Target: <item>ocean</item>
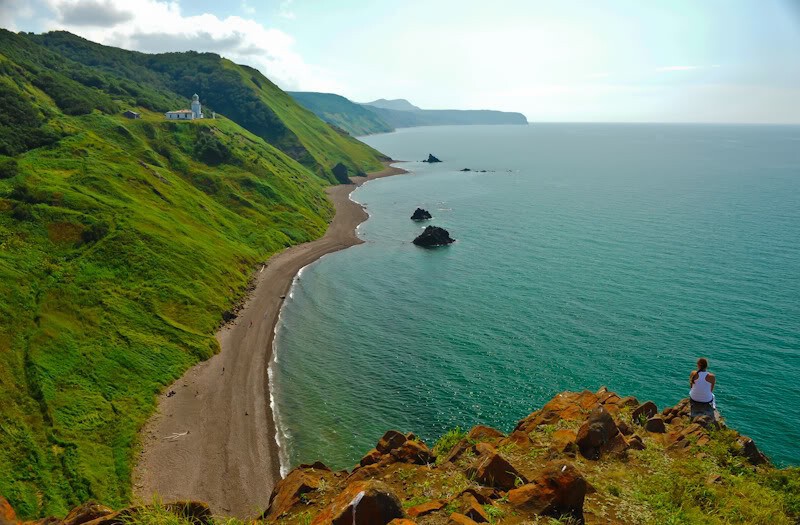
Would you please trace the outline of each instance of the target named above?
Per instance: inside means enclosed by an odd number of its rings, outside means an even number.
[[[367,207],[371,218],[358,229],[366,243],[322,258],[301,271],[281,312],[270,373],[284,468],[322,458],[333,468],[351,468],[388,428],[414,432],[430,445],[449,428],[487,424],[505,431],[560,391],[607,388],[669,407],[688,395],[688,378],[697,358],[705,355],[717,377],[717,405],[729,425],[752,438],[779,465],[800,465],[800,142],[800,126],[539,124],[527,126],[481,126],[410,128],[361,140],[398,160],[412,173],[368,182],[350,196]],[[410,242],[428,224],[445,227],[458,242],[447,247],[423,250]],[[408,219],[417,206],[431,211],[434,220],[420,224]],[[445,161],[440,164],[421,163],[431,153]]]

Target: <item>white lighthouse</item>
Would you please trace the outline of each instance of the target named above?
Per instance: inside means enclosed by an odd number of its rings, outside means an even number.
[[[201,105],[199,100],[199,96],[195,93],[192,98],[191,107],[192,114],[194,119],[203,118],[203,114],[201,109]]]

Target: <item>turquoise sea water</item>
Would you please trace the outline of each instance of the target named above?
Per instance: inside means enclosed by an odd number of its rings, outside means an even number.
[[[416,128],[362,139],[395,159],[422,159],[432,152],[446,162],[441,164],[407,163],[413,174],[372,181],[351,196],[368,207],[370,218],[358,231],[367,243],[326,257],[304,269],[282,311],[271,373],[285,462],[291,465],[324,457],[334,468],[349,467],[390,427],[417,433],[430,444],[448,428],[484,423],[506,430],[559,391],[608,388],[670,406],[688,394],[687,379],[697,357],[707,356],[718,379],[718,405],[729,424],[751,437],[779,464],[800,464],[800,126],[553,125]],[[427,251],[409,243],[424,225],[408,220],[417,205],[432,211],[432,224],[446,227],[458,242],[448,247]],[[496,170],[490,173],[458,172],[463,168]]]

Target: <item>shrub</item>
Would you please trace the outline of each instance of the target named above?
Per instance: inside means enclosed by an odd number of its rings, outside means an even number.
[[[18,165],[16,159],[7,157],[5,158],[0,157],[0,179],[7,179],[12,178],[18,174]]]

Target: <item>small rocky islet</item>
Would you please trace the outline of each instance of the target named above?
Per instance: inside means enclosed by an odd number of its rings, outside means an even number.
[[[416,208],[411,217],[410,216],[411,220],[418,221],[423,221],[432,219],[432,215],[426,210],[422,208]]]
[[[449,232],[443,228],[435,226],[427,226],[423,232],[412,241],[415,245],[423,247],[436,247],[448,245],[456,241],[452,237],[451,239]]]

